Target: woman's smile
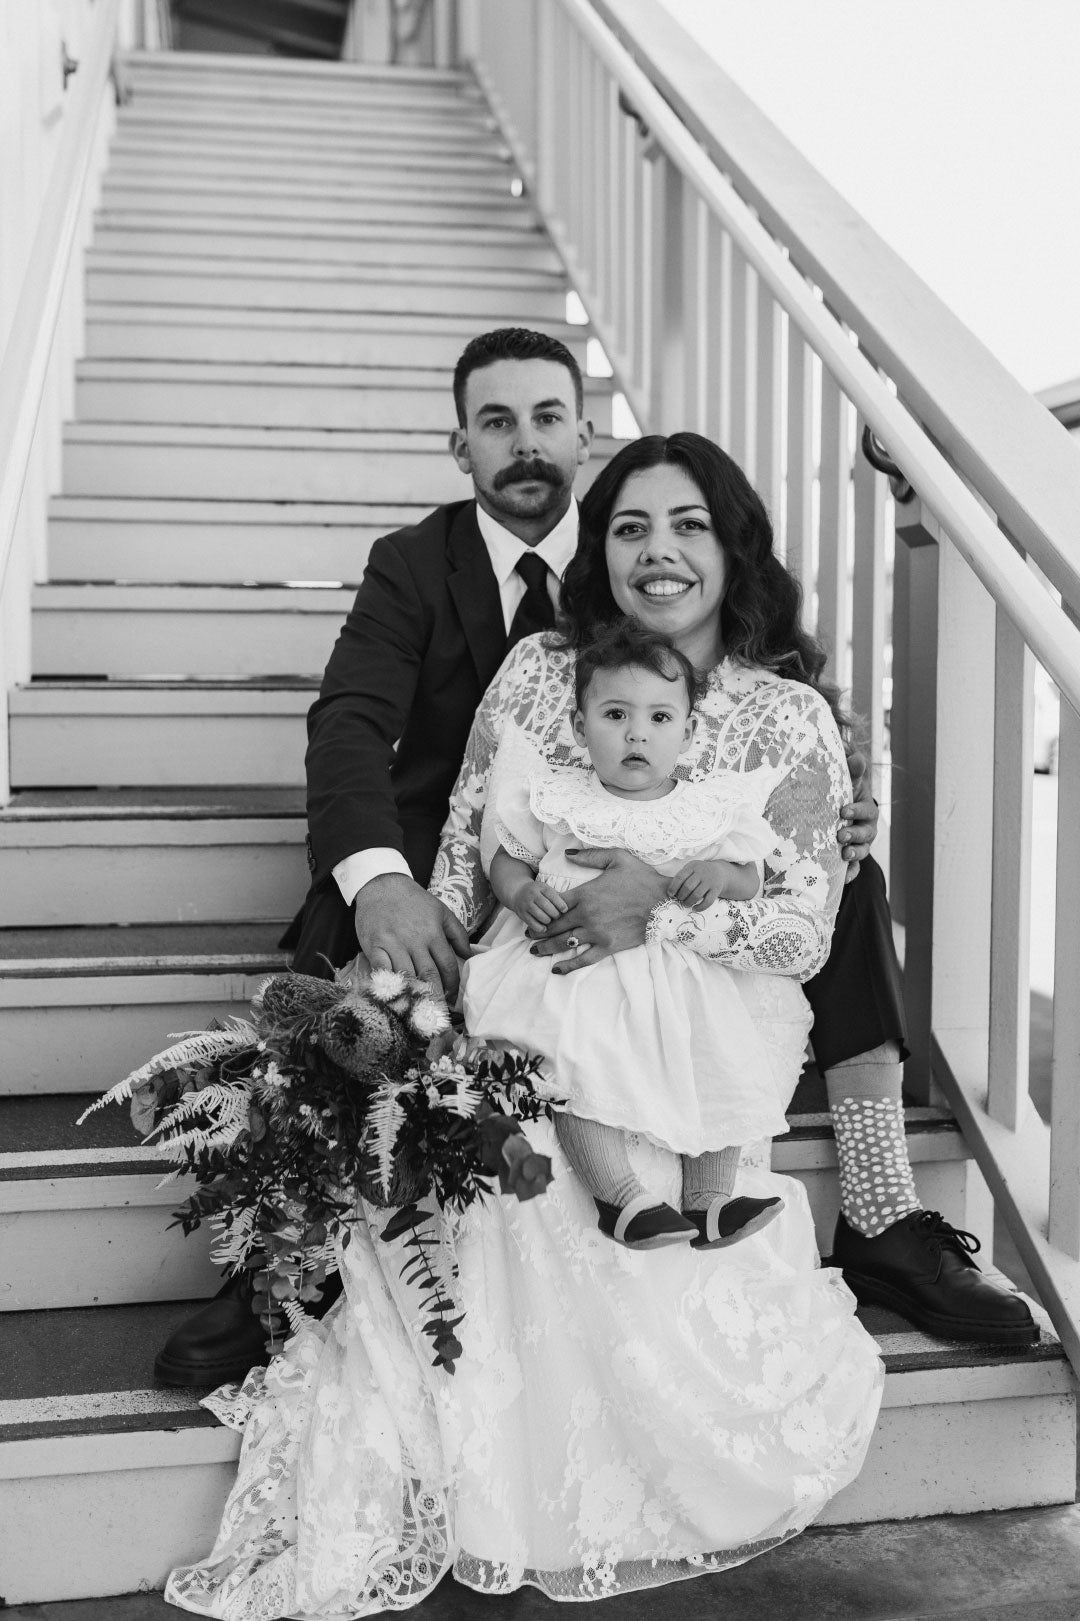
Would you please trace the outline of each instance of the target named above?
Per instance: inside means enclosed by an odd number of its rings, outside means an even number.
[[[665,463],[630,474],[616,498],[608,523],[605,552],[612,594],[617,606],[650,628],[669,634],[682,652],[699,668],[712,668],[723,655],[718,618],[727,583],[727,561],[704,496],[691,477],[679,465]]]

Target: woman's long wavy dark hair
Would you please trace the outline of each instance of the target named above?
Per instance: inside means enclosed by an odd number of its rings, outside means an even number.
[[[714,443],[697,433],[686,431],[667,436],[651,435],[626,444],[600,472],[581,503],[579,548],[566,570],[561,589],[561,629],[566,645],[576,650],[603,627],[622,616],[611,592],[606,556],[606,538],[611,514],[626,480],[635,473],[666,464],[680,467],[700,489],[725,556],[728,577],[718,620],[724,654],[814,687],[824,696],[841,726],[847,723],[838,706],[838,689],[821,679],[827,654],[801,624],[802,593],[800,584],[775,555],[772,526],[763,503],[738,465]]]

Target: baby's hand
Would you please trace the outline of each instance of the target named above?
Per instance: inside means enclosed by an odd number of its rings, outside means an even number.
[[[711,905],[718,899],[724,897],[731,870],[732,863],[716,860],[695,860],[682,867],[670,881],[668,892],[670,897],[690,909],[701,910]]]
[[[556,919],[568,910],[567,902],[559,894],[537,878],[520,887],[514,898],[513,910],[523,922],[543,927]]]

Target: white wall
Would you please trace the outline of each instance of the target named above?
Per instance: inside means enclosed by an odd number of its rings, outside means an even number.
[[[1080,142],[1075,121],[1080,78],[1080,7],[1075,0],[773,0],[663,0],[664,4],[814,164],[1019,379],[1034,391],[1080,374]]]

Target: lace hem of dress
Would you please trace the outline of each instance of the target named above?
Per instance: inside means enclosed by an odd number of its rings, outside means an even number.
[[[592,1564],[551,1571],[532,1569],[512,1570],[509,1565],[482,1559],[463,1551],[458,1554],[453,1567],[454,1580],[480,1593],[507,1594],[525,1586],[533,1586],[555,1601],[589,1601],[665,1585],[727,1570],[756,1558],[800,1534],[812,1514],[808,1513],[806,1518],[777,1535],[711,1554],[692,1554],[680,1559],[660,1557],[636,1560],[606,1560],[600,1557]]]

